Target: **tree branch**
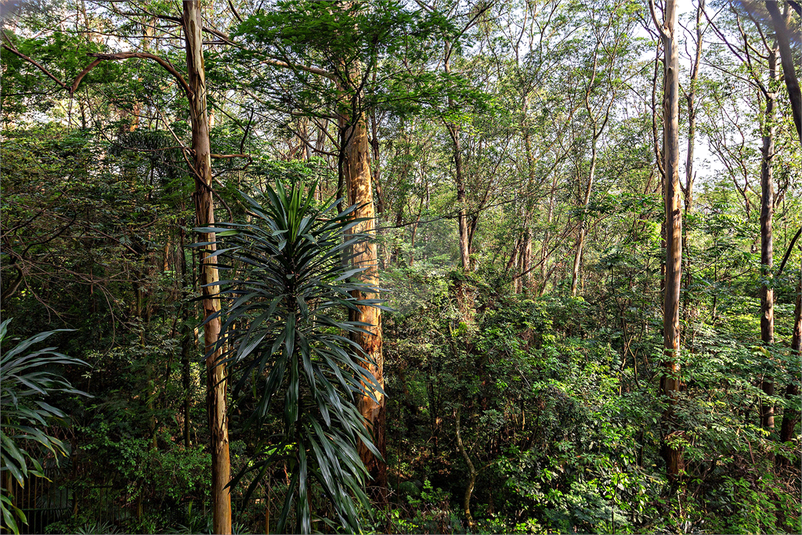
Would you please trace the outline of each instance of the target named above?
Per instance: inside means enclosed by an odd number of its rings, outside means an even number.
[[[294,64],[287,62],[269,58],[262,61],[268,65],[302,71],[323,76],[332,80],[336,80],[337,77],[332,73],[324,69],[317,67],[310,67]]]
[[[46,75],[56,82],[58,85],[64,89],[68,89],[67,85],[56,77],[51,73],[44,67],[36,61],[29,57],[21,53],[17,50],[3,43],[2,47],[30,63],[36,67]],[[8,38],[3,31],[5,39],[9,39]]]
[[[117,61],[134,58],[143,59],[150,59],[157,62],[175,78],[181,86],[187,96],[191,98],[193,95],[193,91],[180,73],[175,68],[171,63],[160,57],[153,54],[142,52],[124,52],[120,53],[109,54],[99,53],[89,53],[88,56],[95,57],[99,60]],[[81,73],[74,83],[71,93],[76,89],[82,77],[85,75],[100,62],[96,60]]]

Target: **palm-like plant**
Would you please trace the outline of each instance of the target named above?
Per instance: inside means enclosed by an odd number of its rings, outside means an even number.
[[[369,362],[359,346],[348,338],[348,333],[364,331],[365,324],[349,320],[347,312],[361,306],[380,306],[377,300],[355,299],[351,292],[374,293],[378,290],[351,280],[361,269],[349,269],[347,260],[352,246],[369,237],[351,232],[356,223],[353,206],[338,215],[335,201],[319,210],[312,199],[313,186],[306,195],[300,182],[289,188],[268,189],[263,204],[245,195],[253,220],[248,224],[227,224],[200,232],[219,232],[220,255],[238,266],[240,277],[221,281],[220,298],[227,302],[221,343],[226,349],[222,361],[235,371],[234,397],[254,393],[257,404],[249,422],[262,427],[276,405],[282,406],[282,433],[270,441],[266,458],[254,462],[235,477],[233,485],[250,472],[256,476],[248,491],[248,496],[271,466],[278,462],[286,462],[292,475],[276,530],[283,533],[295,502],[295,532],[311,532],[310,491],[317,484],[334,509],[344,530],[361,532],[358,504],[370,505],[362,489],[367,472],[358,455],[357,444],[362,441],[379,457],[355,403],[355,397],[382,390],[365,367]]]
[[[84,361],[56,352],[54,347],[32,350],[34,346],[59,331],[42,332],[11,347],[5,347],[10,319],[0,323],[0,345],[2,352],[0,363],[0,410],[2,421],[0,428],[0,473],[4,477],[8,471],[22,487],[30,476],[45,477],[42,467],[35,455],[35,450],[48,450],[57,459],[68,454],[68,445],[43,431],[54,421],[66,417],[61,410],[43,401],[45,397],[57,392],[82,395],[88,394],[74,388],[55,368],[65,365],[87,365]],[[4,524],[15,533],[19,532],[18,520],[26,524],[25,514],[13,505],[11,497],[6,494],[7,489],[3,488],[0,498],[0,510]]]

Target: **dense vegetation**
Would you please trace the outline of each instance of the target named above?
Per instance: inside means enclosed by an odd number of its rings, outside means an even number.
[[[568,532],[801,533],[800,351],[802,295],[802,136],[798,76],[802,62],[802,16],[798,2],[687,2],[672,26],[673,0],[650,5],[631,0],[395,1],[154,1],[62,0],[3,7],[2,50],[2,398],[2,530],[63,533],[249,532],[522,533]],[[679,53],[678,131],[671,135],[671,58],[666,49]]]

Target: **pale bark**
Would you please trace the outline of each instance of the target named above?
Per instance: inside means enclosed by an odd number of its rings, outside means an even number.
[[[665,370],[661,380],[661,393],[669,399],[670,407],[664,416],[669,431],[673,428],[673,407],[681,387],[679,376],[680,330],[679,311],[682,263],[682,215],[679,179],[679,123],[678,44],[675,33],[677,14],[676,0],[667,0],[665,4],[664,23],[657,22],[653,1],[649,3],[660,33],[664,51],[663,144],[663,166],[665,174],[664,191],[666,252],[664,308],[664,338]],[[675,479],[684,467],[681,448],[670,446],[667,439],[662,446],[669,479]],[[667,438],[680,432],[675,430],[668,433]]]
[[[200,242],[211,242],[200,252],[200,271],[204,325],[204,339],[207,375],[207,408],[211,435],[212,473],[212,509],[214,534],[231,534],[231,506],[229,489],[230,471],[225,369],[218,361],[221,351],[217,346],[221,330],[221,318],[209,318],[220,311],[220,301],[214,297],[219,290],[217,285],[219,277],[215,259],[209,256],[216,250],[214,233],[200,234]],[[215,222],[212,183],[210,140],[206,98],[207,93],[202,45],[202,25],[199,0],[183,0],[183,12],[189,93],[195,185],[194,198],[198,225],[202,227],[213,226]]]
[[[703,35],[701,23],[701,18],[705,8],[705,0],[699,0],[696,16],[696,45],[695,56],[692,63],[690,76],[689,89],[685,96],[688,116],[688,133],[685,178],[683,189],[685,200],[684,210],[686,215],[692,213],[693,207],[693,192],[695,179],[694,170],[694,155],[695,149],[697,111],[696,96],[703,44]]]
[[[686,217],[693,212],[694,188],[695,182],[694,159],[696,136],[697,106],[696,100],[699,74],[703,45],[702,18],[705,8],[705,0],[699,0],[696,12],[696,27],[695,54],[692,60],[690,76],[689,87],[685,95],[687,111],[688,131],[685,176],[685,184],[681,185],[684,196],[684,213]],[[690,304],[691,293],[689,290],[694,282],[691,267],[689,239],[686,226],[685,226],[683,240],[685,251],[684,257],[685,265],[685,315],[690,325],[691,351],[694,352],[693,341],[695,337],[694,324],[696,313],[695,307]]]
[[[578,290],[582,257],[586,233],[586,219],[587,213],[584,213],[580,222],[579,227],[572,273],[571,293],[572,297],[576,297]],[[595,174],[597,159],[597,136],[594,131],[594,138],[592,144],[590,169],[583,202],[583,209],[586,211],[589,206]],[[600,129],[599,135],[602,133]]]

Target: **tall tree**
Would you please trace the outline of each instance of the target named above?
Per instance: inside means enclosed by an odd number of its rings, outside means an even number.
[[[629,7],[628,2],[619,2],[612,6],[589,6],[589,23],[593,37],[589,42],[590,53],[587,72],[581,73],[583,87],[580,92],[581,107],[584,111],[583,117],[585,124],[589,126],[590,159],[588,165],[587,178],[583,180],[580,188],[583,213],[578,226],[573,265],[571,273],[571,296],[576,297],[578,290],[587,230],[587,212],[591,202],[597,170],[601,139],[606,129],[624,79],[627,75],[623,71],[630,43],[629,35],[634,21],[627,11]]]
[[[201,241],[206,243],[200,254],[200,271],[204,325],[204,342],[206,354],[207,386],[207,409],[211,436],[212,468],[212,495],[213,531],[219,534],[230,534],[232,529],[231,500],[228,486],[230,479],[230,466],[225,368],[219,361],[222,348],[217,346],[221,331],[220,304],[217,298],[219,277],[215,256],[215,232],[201,233]],[[199,0],[183,0],[183,17],[188,79],[187,95],[189,100],[192,132],[192,148],[195,182],[194,199],[198,226],[213,228],[215,223],[210,139],[207,106],[207,90],[203,51],[203,26]]]
[[[768,51],[769,75],[768,83],[761,88],[766,101],[764,113],[762,117],[761,180],[761,210],[760,217],[761,239],[761,339],[763,344],[770,347],[774,342],[774,289],[771,283],[772,278],[774,241],[772,228],[774,209],[773,161],[775,154],[777,91],[778,74],[777,69],[778,51],[776,47],[771,47]],[[774,407],[772,402],[762,403],[761,418],[763,428],[774,429]],[[762,380],[762,389],[769,397],[774,395],[774,383],[770,376]]]
[[[184,0],[182,19],[171,17],[183,24],[187,66],[187,79],[167,60],[149,52],[91,53],[86,55],[96,58],[84,68],[73,81],[63,82],[34,60],[21,54],[12,47],[4,44],[3,47],[31,63],[58,83],[72,97],[88,74],[104,61],[121,61],[129,59],[144,59],[156,62],[172,76],[189,101],[192,136],[191,148],[184,149],[194,157],[190,167],[195,179],[194,197],[197,224],[208,227],[215,225],[210,133],[206,99],[208,89],[206,84],[202,34],[209,29],[203,27],[199,0]],[[219,362],[220,350],[218,346],[221,322],[217,314],[221,306],[215,296],[219,278],[215,258],[215,233],[201,234],[201,242],[206,244],[202,250],[199,268],[202,291],[207,377],[207,408],[211,433],[213,526],[215,533],[231,534],[231,510],[230,495],[227,486],[230,480],[230,467],[225,372]]]
[[[244,52],[251,61],[274,67],[270,72],[257,74],[252,85],[271,91],[267,79],[283,80],[289,74],[297,84],[289,97],[283,94],[271,105],[285,113],[307,115],[314,118],[335,118],[337,126],[336,151],[338,162],[338,193],[357,208],[352,215],[358,222],[353,232],[374,233],[376,215],[371,168],[371,152],[366,117],[366,112],[382,98],[378,95],[390,74],[385,72],[375,88],[373,72],[380,67],[380,59],[391,53],[408,54],[401,36],[409,36],[410,15],[394,2],[329,4],[302,1],[282,3],[272,13],[257,13],[243,20],[236,34],[246,38],[248,45]],[[379,386],[384,387],[382,344],[381,310],[371,306],[360,306],[352,312],[352,320],[364,323],[364,333],[352,333],[352,339],[362,347],[371,362],[370,370]],[[386,399],[378,390],[359,399],[358,407],[373,431],[375,444],[383,456],[385,449],[384,429]],[[351,252],[354,267],[361,269],[360,279],[372,287],[378,287],[378,252],[375,242],[360,242]],[[377,484],[380,500],[386,500],[386,464],[362,446],[359,453]],[[354,295],[370,301],[379,295]]]
[[[661,378],[661,393],[668,399],[669,407],[664,416],[668,429],[672,428],[673,407],[681,387],[680,376],[680,332],[679,311],[682,259],[682,227],[681,190],[679,184],[679,122],[678,43],[675,31],[677,16],[677,0],[666,0],[662,23],[658,21],[654,0],[650,0],[650,8],[654,22],[660,34],[664,53],[663,102],[663,166],[665,175],[663,192],[665,208],[665,235],[666,246],[664,303],[663,310],[663,326],[665,370]],[[664,437],[663,451],[669,478],[676,479],[684,467],[681,447],[676,443],[675,429]]]

